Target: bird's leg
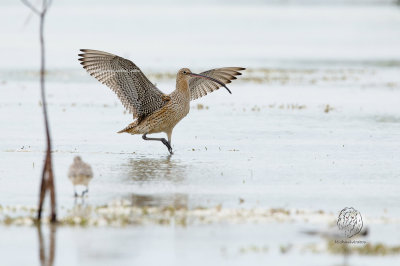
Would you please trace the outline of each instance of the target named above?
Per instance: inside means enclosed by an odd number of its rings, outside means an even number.
[[[76,186],[74,184],[74,197],[77,198],[78,196],[78,194],[76,190]]]
[[[87,188],[83,191],[83,195],[87,194],[88,192],[88,186],[85,187]]]
[[[171,153],[169,154],[173,154],[171,145],[170,144],[165,138],[148,138],[146,135],[148,134],[143,134],[142,138],[145,140],[151,140],[160,141],[167,147],[169,152]]]

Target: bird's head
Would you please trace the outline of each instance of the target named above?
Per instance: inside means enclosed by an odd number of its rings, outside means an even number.
[[[191,76],[192,73],[190,69],[186,68],[183,68],[179,70],[177,76],[178,79],[182,79],[189,80]]]
[[[75,156],[74,159],[74,163],[77,163],[82,161],[81,157],[79,156]]]

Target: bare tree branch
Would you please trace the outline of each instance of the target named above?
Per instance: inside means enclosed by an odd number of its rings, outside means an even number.
[[[48,0],[47,2],[47,0],[43,0],[43,3],[46,2],[43,7],[43,12],[46,13],[48,9],[48,7],[49,9],[52,3],[52,0]]]
[[[25,0],[21,0],[21,2],[30,8],[33,12],[39,16],[40,20],[39,30],[40,48],[41,61],[40,74],[40,83],[43,113],[45,125],[46,140],[47,148],[44,163],[40,188],[39,203],[37,218],[40,222],[42,212],[44,199],[47,191],[51,192],[50,193],[51,209],[51,221],[52,223],[56,222],[56,207],[55,192],[54,177],[52,168],[51,141],[48,118],[46,97],[45,90],[45,52],[44,29],[45,16],[48,9],[52,1],[42,0],[42,8],[40,11],[33,6],[29,1]]]
[[[21,2],[29,8],[36,14],[40,16],[41,12],[38,11],[29,1],[25,0],[21,0]]]

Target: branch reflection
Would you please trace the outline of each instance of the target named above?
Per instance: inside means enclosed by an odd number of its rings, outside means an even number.
[[[39,244],[39,255],[40,265],[43,266],[53,266],[55,257],[55,253],[56,235],[57,225],[51,224],[47,225],[49,229],[47,234],[44,235],[48,237],[48,241],[47,245],[46,242],[43,236],[42,225],[38,223],[37,228]]]

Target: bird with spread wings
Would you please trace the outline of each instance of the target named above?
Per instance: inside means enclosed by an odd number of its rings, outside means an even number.
[[[230,93],[232,92],[225,86],[237,77],[246,68],[236,67],[227,67],[214,69],[203,72],[199,74],[193,73],[188,68],[183,68],[177,73],[176,84],[176,89],[170,94],[165,94],[154,85],[132,61],[113,54],[96,50],[82,49],[79,55],[79,60],[84,69],[91,75],[114,91],[126,109],[133,115],[134,121],[118,133],[142,134],[143,139],[161,141],[168,149],[172,155],[172,150],[171,143],[172,131],[176,124],[188,114],[190,109],[190,101],[199,98],[223,87]],[[147,137],[147,134],[157,133],[164,132],[168,135],[168,141],[164,138],[153,138]]]

